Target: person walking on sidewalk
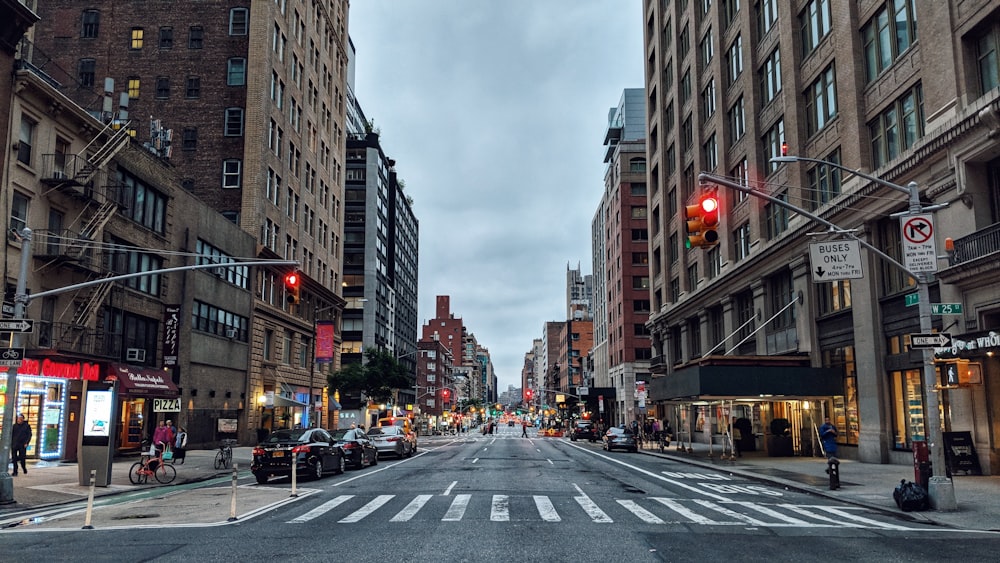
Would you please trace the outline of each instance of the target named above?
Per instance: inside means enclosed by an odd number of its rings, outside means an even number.
[[[831,422],[829,417],[826,417],[823,425],[821,425],[819,429],[820,439],[827,458],[828,459],[836,457],[837,449],[837,440],[838,432],[836,428]]]
[[[11,457],[13,464],[13,476],[18,475],[18,465],[19,461],[24,474],[27,474],[26,463],[26,452],[27,446],[31,439],[32,435],[31,427],[26,421],[23,415],[18,414],[16,418],[16,421],[12,428],[11,447]]]
[[[528,437],[527,430],[527,421],[523,419],[521,423],[522,427],[522,437]]]

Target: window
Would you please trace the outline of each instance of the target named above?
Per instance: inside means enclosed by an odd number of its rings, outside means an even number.
[[[169,78],[161,76],[156,78],[156,99],[164,99],[169,98],[170,90],[169,82]]]
[[[117,175],[120,188],[114,196],[120,207],[119,213],[125,217],[157,233],[163,234],[165,230],[165,222],[167,202],[167,197],[162,193],[146,184],[141,180],[122,169],[118,169]]]
[[[701,331],[701,323],[699,317],[693,317],[687,320],[689,342],[688,340],[690,355],[691,358],[697,358],[702,354]]]
[[[668,260],[670,264],[676,264],[679,259],[679,236],[677,232],[672,232],[669,238],[668,247]]]
[[[836,83],[834,66],[832,63],[810,86],[806,93],[807,117],[807,132],[810,136],[823,129],[837,114]]]
[[[726,55],[727,77],[727,85],[733,84],[742,72],[743,68],[742,49],[742,39],[740,35],[737,36],[727,51]]]
[[[246,58],[231,58],[228,60],[227,79],[227,84],[230,86],[243,86],[246,82]]]
[[[249,288],[249,267],[236,264],[232,256],[202,239],[198,239],[196,243],[197,264],[201,265],[214,264],[234,264],[202,271],[210,273],[233,285],[245,289]]]
[[[81,87],[93,87],[95,83],[95,69],[96,63],[95,59],[89,58],[80,59],[78,66],[78,80]]]
[[[97,38],[99,33],[100,13],[98,10],[83,10],[82,15],[81,38]]]
[[[757,344],[751,336],[755,330],[755,311],[752,290],[747,290],[736,295],[734,308],[736,312],[738,326],[735,341],[738,343],[747,340],[743,345],[750,349],[740,348],[741,352],[750,351],[752,354]]]
[[[720,246],[716,245],[708,250],[707,259],[707,270],[706,274],[709,279],[715,279],[721,272],[722,263]]]
[[[188,49],[199,49],[203,48],[203,36],[204,32],[202,26],[193,26],[189,28],[189,34]]]
[[[783,119],[779,119],[765,134],[762,140],[764,148],[765,165],[764,168],[768,174],[772,173],[777,170],[780,163],[771,162],[771,159],[776,157],[781,156],[781,145],[784,139]]]
[[[243,136],[243,108],[227,108],[225,111],[224,134],[226,136]]]
[[[709,28],[706,33],[701,42],[700,48],[701,56],[702,68],[707,68],[714,56],[714,48],[713,37],[711,28]]]
[[[197,150],[198,131],[196,127],[185,127],[182,132],[182,150]]]
[[[161,27],[159,30],[159,48],[165,50],[172,49],[173,45],[173,27]]]
[[[851,308],[851,291],[850,280],[841,280],[831,282],[816,284],[819,311],[820,315],[834,313]]]
[[[740,185],[748,187],[750,186],[749,179],[749,167],[747,158],[744,155],[730,171],[730,177],[737,181]],[[750,196],[746,192],[737,190],[736,193],[737,203],[745,201]]]
[[[998,66],[998,30],[996,24],[975,40],[975,54],[977,61],[978,81],[981,95],[1000,85],[1000,66]]]
[[[228,159],[223,161],[223,175],[222,188],[241,188],[241,167],[242,161],[238,159]]]
[[[632,219],[646,219],[648,214],[646,206],[632,206],[630,211],[630,215]]]
[[[163,259],[155,254],[131,250],[132,245],[127,241],[113,237],[106,242],[110,243],[110,249],[103,254],[105,270],[120,275],[158,270],[163,269]],[[150,275],[130,278],[121,281],[125,286],[141,292],[156,296],[160,294],[161,279],[159,273]]]
[[[234,8],[230,10],[229,31],[229,35],[233,36],[238,35],[247,35],[248,31],[248,18],[249,10],[246,8]]]
[[[765,105],[774,100],[780,91],[782,86],[780,64],[780,46],[775,48],[765,61],[762,67],[760,75],[761,85],[762,105]]]
[[[130,99],[138,99],[140,94],[140,88],[141,82],[139,77],[129,77],[127,80],[127,89],[128,95]]]
[[[810,210],[815,210],[830,201],[841,192],[841,169],[824,164],[818,164],[807,171],[808,191],[807,197]],[[836,164],[840,164],[840,153],[838,148],[821,160]]]
[[[648,229],[631,229],[631,240],[634,242],[649,241],[648,233]]]
[[[19,192],[14,190],[11,205],[11,212],[9,224],[9,229],[14,232],[19,234],[27,225],[29,202],[29,198]]]
[[[689,114],[682,123],[681,132],[682,145],[684,148],[684,152],[687,153],[691,148],[693,144],[693,126],[691,117]]]
[[[130,38],[130,49],[134,50],[138,50],[142,49],[143,45],[143,38],[144,32],[143,28],[132,28]]]
[[[873,168],[880,168],[896,157],[903,151],[912,147],[915,143],[924,133],[924,121],[921,86],[918,84],[892,103],[875,118],[869,125],[872,147]]]
[[[680,102],[683,107],[691,98],[692,92],[692,85],[690,69],[687,69],[684,73],[680,82]]]
[[[800,25],[802,44],[802,52],[804,57],[812,53],[818,46],[822,39],[828,35],[832,28],[830,0],[810,0],[800,15]]]
[[[633,276],[632,289],[649,289],[649,276]]]
[[[722,22],[727,26],[733,21],[740,8],[740,0],[722,0],[721,6],[722,12]]]
[[[711,78],[702,93],[703,111],[703,118],[706,120],[713,116],[716,110],[716,95],[714,78]]]
[[[247,342],[249,338],[249,319],[207,303],[195,300],[192,309],[192,329],[222,337],[231,338],[236,341]],[[269,344],[274,334],[268,329],[265,338],[265,359],[270,359]]]
[[[759,0],[757,7],[757,20],[759,35],[762,37],[768,33],[774,26],[778,18],[778,0]]]
[[[768,240],[773,240],[788,229],[789,223],[789,211],[786,207],[773,203],[767,203],[765,207],[767,234]],[[785,202],[788,202],[788,194],[787,191],[773,194],[775,198]]]
[[[736,228],[733,233],[734,249],[734,260],[738,262],[749,257],[751,244],[749,223],[744,223]]]
[[[704,144],[702,148],[702,152],[705,170],[710,171],[714,171],[718,164],[718,150],[716,140],[716,134],[713,132]]]
[[[728,118],[730,138],[730,147],[738,141],[744,136],[746,129],[744,103],[744,99],[741,95],[728,112]]]
[[[768,326],[772,329],[781,329],[793,327],[795,322],[795,306],[788,307],[794,300],[794,289],[791,271],[785,270],[777,273],[768,280],[769,313],[773,318]]]
[[[698,268],[698,262],[693,262],[687,267],[686,274],[687,288],[690,293],[696,290],[699,281]]]
[[[690,48],[690,35],[689,26],[686,22],[679,37],[678,61],[680,64],[686,56]]]
[[[861,30],[861,36],[864,50],[866,78],[869,83],[893,63],[917,38],[917,26],[916,13],[913,0],[888,0],[885,6],[875,14]]]
[[[19,135],[17,146],[17,160],[22,163],[30,166],[32,162],[33,143],[36,129],[36,122],[23,115],[21,117]]]

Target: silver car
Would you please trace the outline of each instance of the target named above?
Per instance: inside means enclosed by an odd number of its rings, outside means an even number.
[[[395,426],[384,426],[382,427],[373,427],[368,430],[368,435],[378,451],[379,456],[389,454],[398,456],[400,458],[408,457],[412,455],[414,450],[413,443],[402,428]]]

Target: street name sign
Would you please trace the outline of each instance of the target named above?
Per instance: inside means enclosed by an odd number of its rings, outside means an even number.
[[[33,320],[29,319],[19,319],[15,320],[0,320],[0,332],[8,332],[29,333],[33,332]]]
[[[21,366],[24,355],[24,348],[0,348],[0,367],[17,367]]]
[[[934,315],[954,315],[963,313],[962,305],[958,303],[931,303],[931,313]]]
[[[915,349],[920,348],[932,348],[947,347],[951,345],[951,333],[919,333],[910,335],[910,347]]]
[[[824,282],[848,279],[860,279],[864,277],[859,240],[840,240],[834,241],[810,244],[810,255],[813,282]]]
[[[911,293],[905,295],[905,306],[909,307],[919,304],[919,293]]]
[[[925,272],[932,273],[937,271],[937,254],[933,236],[934,232],[933,217],[929,214],[915,214],[901,216],[901,237],[903,250],[904,266],[912,272],[919,273]]]

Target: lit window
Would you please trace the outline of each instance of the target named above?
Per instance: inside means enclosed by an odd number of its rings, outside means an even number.
[[[142,49],[143,45],[143,28],[132,28],[131,33],[131,39],[130,48],[134,50]]]

